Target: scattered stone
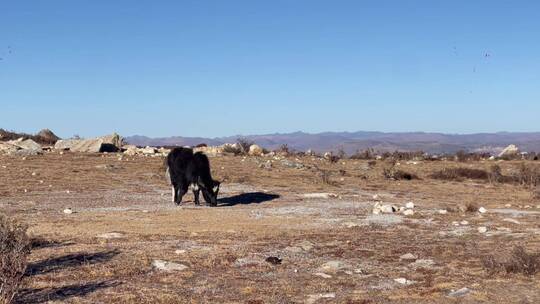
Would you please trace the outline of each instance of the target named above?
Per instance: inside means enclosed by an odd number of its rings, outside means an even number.
[[[448,211],[444,209],[441,209],[437,211],[439,213],[437,214],[445,215],[449,212]]]
[[[398,207],[391,205],[383,205],[378,202],[376,202],[373,208],[372,212],[373,214],[388,213],[393,213],[398,211],[399,209]]]
[[[302,195],[305,198],[317,198],[322,199],[337,198],[338,196],[337,194],[331,193],[307,193]]]
[[[505,204],[505,207],[508,208],[512,207],[512,205],[510,204]]]
[[[479,233],[486,233],[487,231],[487,227],[481,226],[482,227],[478,227],[477,229]]]
[[[461,221],[460,224],[464,226],[469,225],[469,222],[465,220]]]
[[[484,207],[480,207],[478,210],[478,212],[482,213],[486,213],[487,211]]]
[[[319,273],[314,273],[315,276],[317,276],[327,279],[332,278],[332,276],[324,273],[318,272]]]
[[[249,147],[248,155],[249,154],[251,156],[261,156],[263,153],[263,149],[259,146],[255,144],[254,144]]]
[[[156,269],[169,272],[174,271],[182,271],[188,268],[188,266],[182,264],[171,262],[160,260],[155,260],[152,262],[152,266]]]
[[[153,147],[147,146],[147,147],[140,149],[138,149],[138,153],[140,153],[146,155],[154,155],[156,153],[156,149]]]
[[[259,165],[260,168],[263,168],[267,170],[271,170],[272,168],[272,162],[271,160],[267,160],[266,162]]]
[[[407,202],[405,206],[407,209],[413,209],[415,206],[416,205],[412,202]]]
[[[334,298],[336,297],[335,293],[326,293],[322,294],[322,293],[320,294],[313,294],[309,295],[305,303],[308,304],[313,304],[317,302],[318,300],[323,299],[327,299]]]
[[[302,249],[306,251],[311,251],[309,250],[313,249],[313,243],[312,243],[308,241],[303,241],[297,245],[302,248]]]
[[[117,239],[126,237],[124,235],[124,234],[116,232],[109,232],[111,233],[106,233],[98,235],[98,238],[111,239]]]
[[[408,265],[411,266],[413,268],[431,268],[435,263],[433,260],[429,259],[419,259],[414,262]]]
[[[346,268],[347,268],[347,265],[341,261],[337,260],[333,260],[325,263],[319,268],[322,272],[330,272],[334,273]]]
[[[264,262],[262,261],[264,260],[253,257],[247,257],[243,258],[239,258],[235,261],[234,266],[236,267],[255,266],[261,265]]]
[[[69,208],[67,208],[63,210],[63,213],[66,214],[71,214],[74,212]]]
[[[417,260],[418,257],[411,253],[408,253],[400,256],[400,260],[410,261],[414,261]]]
[[[291,168],[300,169],[304,168],[304,165],[301,163],[292,161],[287,159],[282,159],[281,162],[283,166]]]
[[[288,246],[284,249],[287,251],[293,253],[299,253],[303,252],[303,249],[299,247],[293,246]]]
[[[469,288],[465,287],[455,291],[451,291],[448,295],[448,296],[453,297],[461,297],[466,295],[472,291]]]
[[[406,216],[414,215],[414,211],[412,209],[408,209],[406,210],[402,213]]]
[[[405,285],[411,285],[415,283],[415,281],[409,280],[405,278],[396,278],[398,279],[394,279],[394,281],[400,284]]]
[[[176,251],[175,249],[175,254],[182,255],[180,254],[185,254],[187,251],[183,249],[177,249]]]
[[[510,218],[504,218],[503,221],[513,223],[518,225],[521,224],[518,220]]]

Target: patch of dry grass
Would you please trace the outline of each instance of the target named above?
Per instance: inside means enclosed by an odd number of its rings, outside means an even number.
[[[26,233],[27,227],[6,217],[5,215],[0,215],[0,303],[5,304],[11,303],[17,293],[27,266],[27,257],[30,252],[30,242]]]
[[[462,181],[468,179],[487,180],[489,176],[488,172],[484,170],[479,169],[465,168],[459,167],[457,168],[444,168],[441,170],[433,173],[429,176],[434,179],[452,181]]]
[[[491,275],[502,272],[511,273],[518,273],[530,276],[534,275],[540,271],[540,252],[529,253],[521,246],[516,246],[509,257],[505,258],[498,258],[493,255],[486,256],[482,260],[483,265],[485,270]]]

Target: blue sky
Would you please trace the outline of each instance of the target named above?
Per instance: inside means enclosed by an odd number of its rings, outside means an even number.
[[[432,131],[454,133],[506,131],[540,131],[540,1],[534,1],[290,1],[73,1],[0,1],[0,128],[31,132],[47,127],[64,137],[74,135],[91,136],[117,132],[123,135],[142,134],[152,136],[215,136],[300,131]]]

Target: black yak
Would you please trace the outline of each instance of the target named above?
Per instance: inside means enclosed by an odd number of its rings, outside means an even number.
[[[216,206],[220,183],[212,179],[209,161],[206,155],[200,152],[194,153],[191,148],[174,148],[169,154],[166,159],[167,170],[172,187],[172,199],[175,204],[180,205],[182,201],[182,197],[187,193],[189,186],[192,186],[196,206],[200,205],[199,198],[199,193],[202,189],[203,196],[207,205]]]

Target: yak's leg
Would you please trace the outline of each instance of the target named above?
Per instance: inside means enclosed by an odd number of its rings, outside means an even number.
[[[189,186],[184,183],[181,183],[177,189],[176,193],[177,193],[176,199],[175,202],[178,206],[179,205],[182,203],[182,199],[185,194],[187,193],[188,187]]]
[[[193,189],[194,201],[195,205],[200,205],[199,195],[200,193],[200,189],[196,188]]]
[[[176,199],[177,193],[177,192],[175,188],[175,186],[171,186],[172,196],[171,195],[172,199],[172,202],[175,203],[177,198]]]

